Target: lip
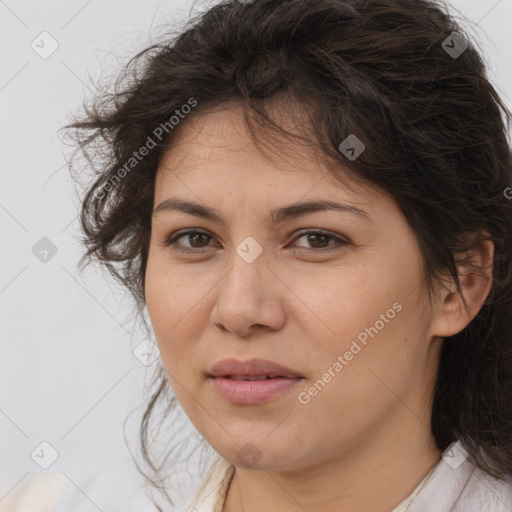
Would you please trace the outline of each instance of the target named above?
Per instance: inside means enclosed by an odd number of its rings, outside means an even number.
[[[290,389],[305,377],[295,371],[271,361],[260,359],[253,359],[245,361],[239,361],[235,359],[226,359],[220,361],[209,371],[208,376],[218,394],[229,402],[239,405],[254,405],[268,401],[277,395]],[[263,380],[235,380],[245,377],[255,377],[265,375],[271,377]]]
[[[253,359],[242,361],[230,358],[222,360],[215,364],[209,372],[208,376],[215,377],[231,377],[235,376],[240,377],[247,376],[252,377],[265,374],[271,377],[277,377],[294,378],[303,377],[299,373],[275,362],[262,359]]]

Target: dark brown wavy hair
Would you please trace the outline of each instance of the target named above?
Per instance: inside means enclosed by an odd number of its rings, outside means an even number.
[[[247,107],[246,122],[257,121],[252,134],[286,131],[271,117],[272,102],[279,96],[301,107],[315,131],[310,141],[369,186],[376,185],[393,197],[419,240],[430,290],[437,277],[448,270],[458,283],[457,266],[462,254],[480,239],[492,240],[495,247],[492,289],[477,316],[463,331],[444,340],[433,403],[431,430],[441,451],[459,438],[465,445],[473,463],[498,479],[512,473],[512,204],[512,157],[509,133],[512,116],[488,78],[486,66],[473,40],[444,3],[426,0],[226,0],[195,17],[178,34],[170,33],[134,56],[118,76],[114,90],[98,92],[90,102],[85,102],[83,115],[65,127],[78,151],[95,173],[83,197],[80,220],[85,250],[79,268],[93,260],[100,262],[132,294],[137,312],[142,318],[145,306],[144,281],[151,230],[155,175],[162,153],[189,119],[234,100]],[[158,402],[166,406],[160,420],[167,420],[176,403],[161,365],[157,367],[152,382],[154,386],[139,428],[144,459],[150,467],[149,482],[164,493],[163,464],[158,467],[150,454],[150,420]],[[353,133],[367,146],[364,152],[352,162],[339,149],[340,143]],[[455,46],[454,31],[469,45],[458,57],[446,49]],[[150,151],[135,164],[133,155],[152,140]],[[172,115],[181,117],[175,130]]]

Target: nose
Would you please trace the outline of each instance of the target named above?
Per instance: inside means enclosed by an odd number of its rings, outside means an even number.
[[[277,331],[282,328],[286,320],[286,313],[284,291],[286,287],[278,278],[275,271],[269,265],[263,254],[250,264],[235,252],[231,261],[231,267],[219,284],[216,288],[217,293],[211,315],[211,321],[215,326],[223,331],[232,333],[242,337],[246,337],[266,329],[270,331]]]

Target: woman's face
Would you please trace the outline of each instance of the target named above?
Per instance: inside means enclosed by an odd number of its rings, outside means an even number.
[[[329,175],[327,165],[306,146],[276,143],[272,160],[265,157],[255,146],[245,128],[241,109],[235,107],[189,120],[160,163],[155,183],[155,202],[146,279],[147,306],[163,362],[175,394],[192,423],[217,452],[233,464],[278,469],[295,469],[330,459],[385,436],[389,443],[403,442],[402,433],[429,424],[429,404],[436,375],[439,344],[434,332],[435,299],[433,310],[428,303],[422,261],[417,241],[395,202],[372,189],[351,183],[350,190]],[[215,365],[226,358],[243,362],[260,358],[288,368],[271,372],[267,366],[223,367],[212,377]],[[242,380],[248,370],[274,378],[256,382]],[[340,209],[299,207],[312,202],[340,203]],[[198,212],[173,207],[168,200],[193,203]],[[172,246],[164,243],[179,231],[181,235]],[[182,234],[190,229],[201,233]]]

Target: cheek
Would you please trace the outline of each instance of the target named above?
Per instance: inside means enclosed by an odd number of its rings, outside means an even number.
[[[366,404],[379,408],[384,403],[393,399],[393,394],[380,379],[387,383],[391,389],[403,389],[417,360],[417,348],[422,340],[419,330],[418,291],[411,293],[418,281],[418,276],[398,274],[384,263],[358,271],[337,273],[336,278],[315,278],[315,284],[308,279],[301,279],[300,286],[294,289],[298,296],[308,298],[307,305],[315,314],[309,312],[300,319],[302,332],[307,335],[305,339],[304,354],[314,370],[310,376],[313,388],[305,388],[304,403],[309,400],[320,416],[325,415],[324,420],[332,413],[341,416],[348,410]],[[310,421],[318,422],[311,416]]]
[[[182,321],[199,306],[201,299],[205,294],[207,290],[203,291],[203,279],[196,278],[193,282],[193,286],[190,285],[190,278],[186,277],[180,269],[171,267],[165,257],[161,255],[149,256],[145,279],[145,291],[147,308],[155,334],[161,343],[174,336],[176,332],[182,329]]]
[[[324,351],[342,353],[349,348],[351,340],[367,327],[374,324],[380,314],[391,308],[396,298],[390,290],[392,285],[387,283],[373,274],[366,268],[346,267],[322,272],[289,276],[286,281],[292,283],[293,293],[300,299],[295,310],[293,321],[299,322],[306,337],[305,342],[311,344],[311,348],[318,350],[320,345]]]
[[[325,449],[327,457],[333,443],[343,443],[348,439],[356,439],[371,435],[376,426],[384,424],[386,418],[390,416],[393,409],[403,407],[397,396],[405,396],[414,380],[415,371],[410,371],[415,361],[409,342],[404,339],[402,332],[406,327],[403,322],[402,311],[374,337],[369,335],[366,345],[360,342],[356,336],[340,336],[337,341],[316,349],[315,371],[306,386],[300,389],[301,395],[297,405],[301,424],[308,426],[300,430],[299,434],[304,442],[313,437],[317,439],[319,450]],[[341,332],[343,326],[343,319],[339,318],[338,323]],[[357,328],[352,332],[367,332]]]
[[[192,370],[196,361],[200,360],[197,353],[205,322],[208,317],[206,310],[206,295],[211,287],[201,279],[196,276],[191,287],[189,277],[184,276],[183,272],[171,270],[169,265],[154,258],[148,260],[145,282],[146,304],[151,323],[160,352],[162,362],[169,375],[170,381],[178,396],[180,392],[180,386],[172,378],[176,378],[179,383],[185,384],[189,387],[194,374]]]
[[[146,304],[151,323],[158,342],[162,340],[164,334],[168,329],[172,327],[173,313],[176,311],[177,301],[173,301],[174,294],[167,280],[157,277],[157,273],[153,268],[149,268],[146,273],[145,288]]]
[[[179,358],[180,348],[180,319],[186,318],[186,306],[183,295],[178,292],[179,288],[178,284],[173,277],[157,259],[149,257],[145,279],[145,286],[146,306],[164,367],[173,375],[175,370],[171,363]]]

